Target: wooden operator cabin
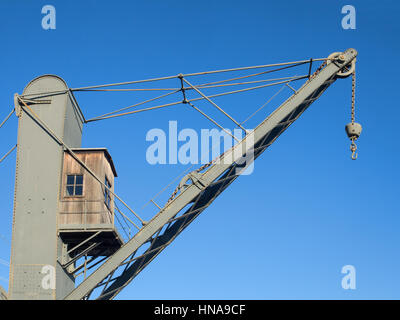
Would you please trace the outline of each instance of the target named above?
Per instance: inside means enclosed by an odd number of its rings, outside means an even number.
[[[109,255],[116,251],[123,243],[123,241],[114,223],[114,196],[77,161],[65,150],[59,210],[58,228],[61,236],[66,244],[72,247],[93,236],[91,240],[95,240],[98,244],[96,250],[92,250],[88,255]],[[81,148],[79,149],[72,149],[75,155],[106,185],[114,192],[114,179],[117,175],[112,159],[106,148]]]

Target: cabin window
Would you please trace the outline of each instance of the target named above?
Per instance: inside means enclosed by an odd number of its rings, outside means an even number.
[[[66,195],[69,196],[82,196],[83,194],[83,175],[67,175],[66,191]]]
[[[111,202],[111,194],[109,190],[107,189],[105,189],[105,203],[108,208],[110,208]],[[108,179],[107,178],[106,176],[105,178],[105,185],[110,189],[111,189],[111,185]]]

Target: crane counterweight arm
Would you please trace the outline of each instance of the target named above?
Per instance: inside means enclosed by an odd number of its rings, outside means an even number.
[[[234,160],[244,156],[250,152],[254,152],[253,161],[287,129],[307,108],[314,101],[335,81],[343,68],[353,62],[358,52],[354,49],[348,49],[340,55],[340,58],[331,62],[308,81],[242,140],[220,157],[220,161],[211,165],[207,170],[199,175],[200,183],[195,183],[195,181],[180,192],[178,196],[166,204],[148,223],[144,225],[138,233],[111,256],[96,270],[69,294],[64,299],[73,300],[88,298],[92,292],[103,285],[103,289],[97,299],[112,299],[149,263],[167,246],[223,191],[238,177],[239,162],[224,161],[225,158],[234,156]],[[115,276],[116,270],[123,266],[123,271]],[[136,253],[142,250],[146,246],[147,246],[140,255],[135,257]],[[253,143],[249,143],[249,139],[253,140]]]

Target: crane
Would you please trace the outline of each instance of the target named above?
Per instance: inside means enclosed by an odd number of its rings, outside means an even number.
[[[221,162],[210,165],[204,172],[195,172],[189,176],[190,184],[180,191],[180,194],[162,208],[130,241],[125,244],[65,298],[69,300],[74,299],[84,299],[96,288],[103,285],[103,289],[98,299],[112,299],[125,287],[160,253],[203,211],[237,178],[238,156],[232,164]],[[254,141],[254,160],[280,136],[308,107],[312,103],[338,78],[350,75],[349,70],[343,71],[343,69],[350,64],[354,63],[357,53],[356,49],[349,49],[339,55],[339,59],[331,62],[281,105],[266,119],[256,127],[252,133]],[[249,152],[250,145],[246,146],[249,134],[229,151],[221,156],[222,158],[237,154],[243,157]],[[139,256],[134,256],[135,252],[146,243],[150,243],[149,248]],[[121,274],[113,278],[116,269],[122,266],[125,268]],[[184,212],[179,214],[187,205],[191,205]]]
[[[138,217],[142,223],[136,234],[113,250],[107,250],[108,254],[94,265],[98,267],[86,277],[75,287],[70,286],[61,298],[68,300],[94,299],[109,300],[114,298],[193,221],[256,159],[315,101],[319,98],[326,89],[339,78],[346,78],[354,74],[357,51],[351,47],[343,52],[333,52],[315,72],[311,74],[312,59],[310,62],[310,70],[305,83],[297,90],[293,89],[294,93],[253,130],[246,130],[237,123],[245,132],[245,136],[216,159],[185,175],[165,205],[159,206],[159,210],[148,222]],[[64,141],[61,136],[66,130],[58,132],[51,129],[43,119],[30,107],[36,103],[47,104],[46,100],[36,101],[32,97],[15,95],[15,110],[17,114],[26,113],[33,122],[74,159],[94,178],[102,185],[107,194],[111,193],[120,200],[132,213],[136,215],[114,192],[112,188],[95,174],[77,155],[77,150],[67,145],[68,141]],[[58,261],[61,270],[60,274],[67,273],[73,274],[87,265],[85,264],[74,268],[75,263],[85,255],[95,254],[98,243],[91,241],[100,237],[102,231],[97,231],[81,242],[72,247],[62,249],[63,253],[59,254]],[[180,92],[184,95],[181,103],[189,105],[199,111],[185,94],[185,86],[199,93],[202,99],[207,100],[233,121],[236,121],[220,108],[196,86],[189,82],[186,75],[179,74],[177,77],[181,83]],[[346,127],[347,134],[351,141],[352,160],[357,158],[355,142],[361,134],[361,126],[354,121],[354,100],[353,98],[352,121]],[[66,94],[71,98],[72,104],[77,103],[70,90],[53,91],[53,94]],[[81,142],[74,138],[69,138],[69,143],[77,145]],[[77,112],[74,116],[85,118]],[[214,122],[209,116],[202,114]],[[48,95],[42,95],[43,100]],[[12,285],[17,287],[18,283]]]

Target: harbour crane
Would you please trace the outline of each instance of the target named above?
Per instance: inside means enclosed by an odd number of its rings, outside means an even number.
[[[116,176],[116,171],[108,152],[102,149],[80,149],[82,123],[88,122],[80,110],[73,93],[61,80],[42,78],[29,84],[23,95],[15,95],[15,112],[19,118],[19,128],[13,228],[13,240],[10,269],[9,299],[61,299],[70,300],[91,299],[106,300],[113,299],[232,183],[239,177],[241,173],[271,145],[337,79],[355,76],[356,49],[351,48],[341,52],[335,52],[325,59],[302,61],[310,66],[306,81],[298,90],[292,88],[294,93],[253,130],[245,130],[245,136],[216,159],[185,175],[164,206],[157,205],[159,211],[148,221],[141,219],[114,191],[112,183],[86,162],[87,157],[103,157],[106,168]],[[73,205],[78,206],[78,200],[71,204],[60,203],[60,192],[65,186],[69,196],[81,195],[81,169],[100,185],[107,198],[114,197],[121,201],[140,222],[137,232],[125,241],[117,241],[118,235],[116,230],[97,226],[93,228],[64,226],[60,215]],[[191,75],[180,74],[175,76],[182,86],[176,90],[183,95],[182,103],[194,108],[209,120],[215,122],[194,105],[196,99],[190,99],[185,95],[189,89],[199,94],[199,98],[210,103],[239,126],[242,127],[212,100],[212,96],[203,94],[201,86],[194,85],[188,79]],[[353,96],[352,121],[345,128],[351,142],[352,160],[357,158],[355,142],[361,133],[361,126],[354,120],[354,86],[353,82]],[[43,287],[44,277],[52,274],[43,269],[47,265],[55,265],[55,284],[51,286],[51,278],[47,278]],[[62,174],[68,166],[80,169],[73,174]],[[79,272],[86,275],[77,286],[74,279]],[[317,61],[324,61],[313,74],[310,67]],[[49,182],[48,190],[42,185],[50,181],[57,182],[57,188]],[[107,86],[81,88],[81,90],[101,89]],[[33,238],[32,243],[26,243],[26,237]],[[89,264],[92,271],[87,276],[86,271]],[[277,64],[276,67],[286,68],[286,64]],[[80,208],[84,208],[90,201],[86,200]],[[56,111],[53,105],[64,106]],[[83,265],[76,264],[85,257]],[[118,207],[113,207],[112,211],[120,211]],[[47,161],[43,164],[43,153]],[[106,118],[115,116],[115,114],[102,117]],[[31,171],[36,164],[36,172]],[[65,164],[60,166],[61,158]],[[89,255],[92,259],[86,260]]]

